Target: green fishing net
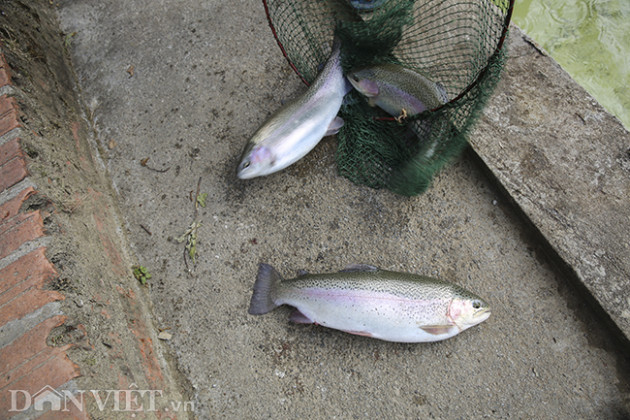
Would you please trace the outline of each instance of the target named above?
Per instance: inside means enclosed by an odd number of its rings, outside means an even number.
[[[283,53],[292,67],[306,84],[313,81],[330,53],[334,36],[341,40],[342,66],[345,72],[357,67],[383,63],[399,64],[443,85],[450,101],[437,109],[426,111],[398,122],[377,107],[370,107],[364,97],[354,89],[347,95],[340,111],[345,123],[338,135],[336,158],[339,173],[355,183],[377,188],[385,188],[403,195],[416,195],[425,191],[438,170],[464,149],[467,134],[497,83],[504,63],[504,45],[514,0],[262,0],[271,28]]]

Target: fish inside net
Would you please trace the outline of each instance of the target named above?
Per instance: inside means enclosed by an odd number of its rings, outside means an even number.
[[[376,188],[385,188],[403,195],[416,195],[426,191],[436,173],[465,147],[467,135],[499,79],[505,59],[504,45],[514,0],[341,0],[262,0],[271,28],[283,53],[302,80],[308,84],[314,80],[323,62],[328,58],[335,35],[341,40],[343,70],[347,72],[354,68],[385,63],[394,63],[415,71],[445,87],[449,102],[438,108],[426,111],[398,122],[379,108],[370,106],[360,93],[354,90],[347,95],[340,111],[345,124],[338,134],[336,160],[339,173],[354,182]]]

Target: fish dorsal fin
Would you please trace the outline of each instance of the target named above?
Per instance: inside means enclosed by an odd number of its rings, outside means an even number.
[[[307,270],[301,269],[297,271],[297,277],[302,277],[309,274],[309,272]]]
[[[428,325],[426,326],[421,326],[420,328],[424,331],[430,334],[434,335],[438,335],[447,334],[451,332],[453,328],[457,328],[455,326],[451,325]]]
[[[376,271],[379,269],[376,267],[371,265],[363,264],[352,264],[347,266],[340,272],[371,272]]]

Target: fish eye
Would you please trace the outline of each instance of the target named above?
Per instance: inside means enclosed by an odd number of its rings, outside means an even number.
[[[246,169],[247,168],[251,165],[251,161],[247,161],[242,165],[242,169]]]
[[[354,74],[350,76],[352,77],[352,79],[357,82],[359,81],[359,77],[355,74]]]
[[[482,306],[480,301],[476,300],[472,302],[472,306],[474,309],[478,309]]]

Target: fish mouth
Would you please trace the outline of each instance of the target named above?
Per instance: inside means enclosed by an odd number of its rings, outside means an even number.
[[[358,85],[357,87],[358,81],[353,80],[353,78],[351,74],[350,74],[346,76],[346,80],[356,89],[358,90]]]
[[[476,323],[480,323],[486,320],[490,317],[491,313],[491,309],[489,308],[482,308],[484,309],[480,309],[477,313],[475,313],[474,319]]]
[[[454,322],[460,332],[477,325],[483,322],[489,318],[491,314],[490,308],[482,308],[476,312],[469,318],[465,320],[461,320],[458,322]]]
[[[246,168],[241,168],[239,165],[239,169],[238,167],[236,173],[237,178],[244,180],[245,179],[250,179],[255,177],[256,176],[246,170]]]
[[[371,96],[364,92],[360,84],[360,80],[358,79],[355,80],[352,74],[348,74],[350,75],[347,75],[346,79],[349,83],[351,86],[347,93],[351,91],[353,87],[357,92],[358,92],[368,97]]]
[[[239,164],[239,165],[236,170],[236,174],[237,178],[242,179],[247,179],[253,177],[248,175],[246,168],[243,167],[243,164]]]

